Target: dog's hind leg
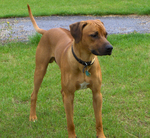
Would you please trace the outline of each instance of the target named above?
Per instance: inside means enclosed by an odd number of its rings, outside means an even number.
[[[36,56],[36,66],[34,76],[34,89],[31,95],[31,102],[30,115],[29,119],[30,121],[34,121],[37,120],[36,111],[36,107],[37,95],[43,79],[45,75],[47,68],[50,58],[50,55],[48,51],[44,50],[39,47],[38,49],[37,47]]]

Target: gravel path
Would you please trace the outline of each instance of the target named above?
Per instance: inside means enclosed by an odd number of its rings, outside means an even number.
[[[69,25],[75,22],[91,19],[100,19],[104,24],[108,33],[111,34],[123,34],[135,32],[142,33],[150,33],[150,16],[141,16],[131,15],[129,16],[102,16],[104,17],[98,16],[53,16],[39,17],[35,17],[37,23],[39,27],[47,30],[52,28],[61,27],[68,29],[69,29]],[[25,18],[16,18],[0,19],[0,43],[4,43],[6,42],[15,40],[16,41],[28,41],[28,36],[32,35],[36,32],[35,31],[29,18],[27,17]]]

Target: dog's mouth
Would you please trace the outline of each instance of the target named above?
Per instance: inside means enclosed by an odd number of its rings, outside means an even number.
[[[111,55],[112,53],[113,48],[112,45],[107,45],[103,48],[99,48],[98,50],[91,50],[91,52],[95,55],[100,56],[107,55]]]

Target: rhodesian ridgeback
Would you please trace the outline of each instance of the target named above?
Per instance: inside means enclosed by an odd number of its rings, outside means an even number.
[[[96,123],[96,134],[97,138],[106,138],[103,132],[102,119],[102,95],[100,91],[101,87],[102,77],[100,66],[97,56],[107,55],[111,55],[113,47],[107,40],[107,33],[105,28],[103,24],[100,20],[90,20],[78,22],[70,25],[70,31],[66,29],[62,28],[55,28],[48,30],[44,30],[39,28],[36,23],[30,9],[28,4],[28,10],[30,18],[35,29],[38,33],[42,34],[41,39],[37,47],[36,54],[36,65],[34,77],[34,89],[31,95],[31,107],[29,120],[33,121],[37,120],[36,111],[36,107],[37,95],[44,76],[46,72],[48,64],[54,61],[57,63],[61,71],[61,88],[62,86],[61,92],[65,109],[67,121],[67,125],[68,135],[69,138],[76,138],[75,127],[73,120],[73,108],[74,94],[76,90],[88,88],[92,89],[93,99],[93,106],[95,115]]]

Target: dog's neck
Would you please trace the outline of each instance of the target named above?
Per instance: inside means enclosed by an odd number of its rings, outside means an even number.
[[[91,61],[84,61],[80,58],[77,58],[79,57],[75,54],[73,44],[71,47],[72,53],[74,57],[78,62],[84,66],[83,69],[83,73],[84,73],[87,67],[92,65],[94,63],[95,59],[94,57]]]
[[[76,56],[83,61],[88,62],[92,61],[95,57],[95,55],[91,53],[91,51],[86,48],[80,46],[83,46],[79,43],[75,43],[74,41],[74,44],[70,47],[73,47],[73,50]]]

